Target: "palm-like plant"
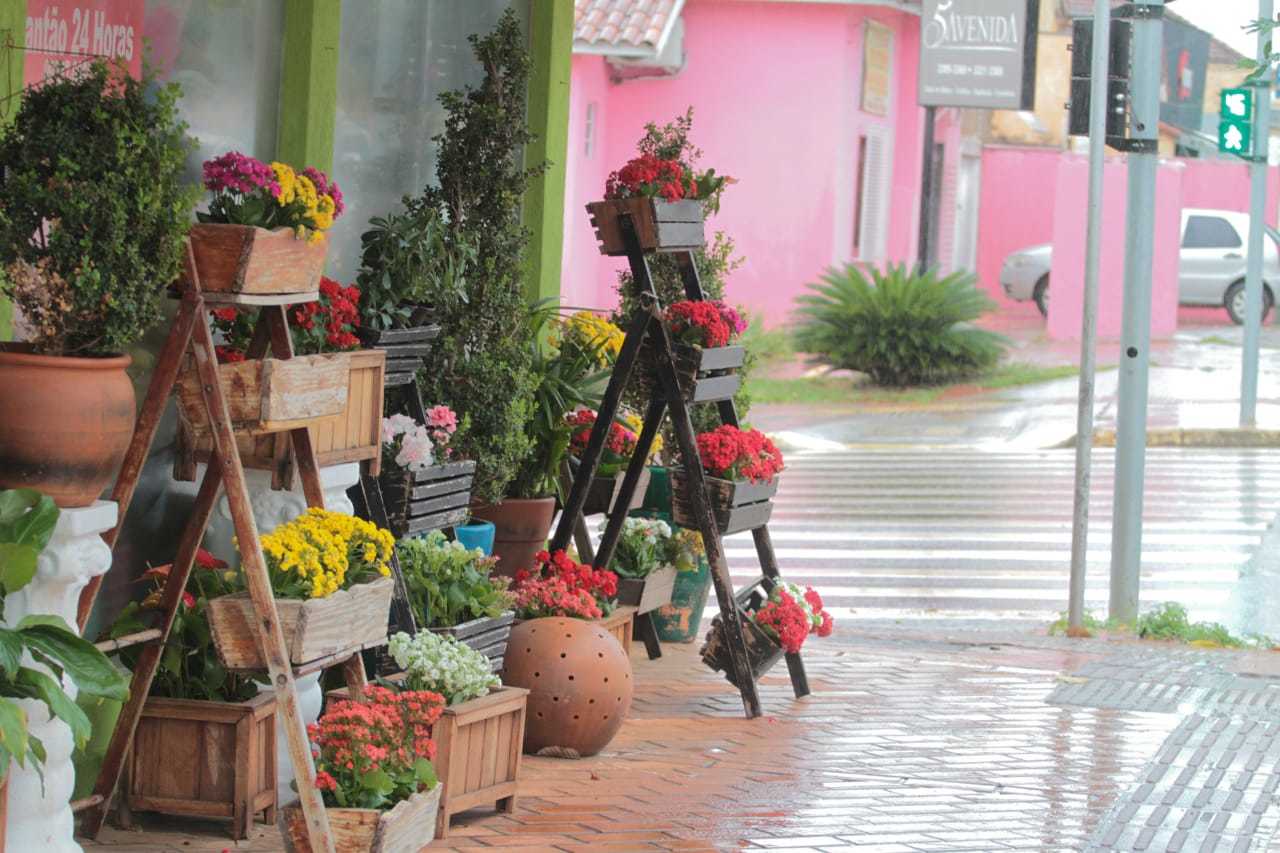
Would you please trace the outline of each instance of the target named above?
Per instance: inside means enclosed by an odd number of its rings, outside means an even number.
[[[84,693],[122,701],[128,698],[128,683],[99,650],[73,632],[59,616],[36,614],[25,616],[15,628],[0,628],[0,779],[7,774],[11,760],[24,767],[30,760],[39,771],[46,757],[42,743],[29,732],[29,722],[25,709],[15,699],[30,699],[44,703],[50,714],[68,724],[77,746],[84,746],[90,735],[90,723],[84,712],[63,689],[62,677],[69,678]],[[0,590],[5,596],[27,585],[34,578],[39,555],[52,537],[60,512],[51,499],[32,490],[0,490]],[[24,664],[25,653],[49,671]],[[4,602],[0,595],[0,614]]]
[[[571,431],[565,420],[567,414],[581,407],[598,408],[610,372],[599,368],[598,346],[553,347],[546,343],[550,326],[557,315],[558,307],[554,301],[545,300],[533,305],[530,324],[536,333],[532,346],[531,366],[535,385],[532,416],[525,428],[533,449],[524,459],[508,491],[509,496],[520,498],[549,497],[560,493],[560,470],[569,446]]]
[[[865,373],[878,385],[899,387],[947,382],[966,377],[992,367],[1005,351],[1005,338],[971,324],[995,304],[976,288],[973,274],[958,272],[940,277],[933,272],[913,272],[903,265],[891,265],[883,271],[847,264],[842,268],[830,268],[817,283],[809,285],[810,293],[799,297],[797,340],[799,347],[830,366]]]

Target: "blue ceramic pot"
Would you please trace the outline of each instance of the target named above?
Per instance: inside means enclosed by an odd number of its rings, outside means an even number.
[[[455,539],[469,549],[480,548],[486,556],[492,556],[496,529],[494,524],[488,521],[474,520],[467,524],[456,526],[454,530]]]

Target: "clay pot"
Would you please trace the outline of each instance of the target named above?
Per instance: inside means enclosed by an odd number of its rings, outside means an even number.
[[[496,528],[492,553],[501,559],[495,569],[496,574],[512,577],[521,569],[532,569],[536,553],[545,547],[555,510],[555,497],[524,499],[507,498],[496,504],[472,507],[472,517],[492,522]]]
[[[612,740],[629,712],[633,693],[630,661],[617,640],[595,622],[569,618],[551,617],[520,622],[511,631],[504,661],[503,684],[529,689],[524,746],[525,753],[577,758],[596,754]]]
[[[88,358],[35,355],[16,345],[0,347],[0,400],[4,400],[4,416],[0,418],[0,488],[33,488],[51,497],[62,507],[78,507],[90,505],[115,477],[132,435],[136,406],[133,386],[125,370],[132,360],[127,356]]]

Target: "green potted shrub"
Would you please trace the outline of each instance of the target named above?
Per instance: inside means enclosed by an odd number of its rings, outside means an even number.
[[[508,576],[533,566],[535,554],[542,549],[549,533],[561,487],[562,468],[568,453],[572,429],[565,417],[580,407],[596,408],[607,380],[607,373],[600,370],[591,351],[572,347],[552,347],[542,343],[543,333],[550,331],[555,314],[555,305],[544,303],[533,308],[531,324],[538,333],[528,344],[533,378],[533,415],[524,425],[529,449],[517,467],[514,478],[506,489],[506,497],[499,505],[478,508],[473,513],[498,525],[494,552],[502,559],[497,569]]]
[[[532,371],[534,333],[526,301],[526,248],[530,234],[521,221],[521,206],[531,177],[542,170],[543,164],[524,165],[524,148],[533,138],[526,121],[526,97],[530,61],[518,18],[509,10],[492,34],[469,39],[484,77],[479,87],[447,92],[440,99],[446,114],[445,131],[438,136],[437,183],[406,203],[410,215],[434,211],[447,225],[441,243],[456,259],[465,247],[474,247],[477,262],[461,288],[448,288],[438,280],[423,293],[441,327],[429,368],[418,373],[422,396],[471,419],[471,430],[455,449],[478,464],[472,491],[477,515],[496,524],[497,553],[521,523],[520,506],[504,502],[509,484],[534,443],[526,425],[532,415],[535,378]]]
[[[232,818],[232,838],[247,839],[255,815],[263,813],[266,821],[272,821],[277,803],[276,766],[275,693],[262,691],[250,677],[227,670],[220,662],[212,639],[208,613],[209,601],[238,590],[237,574],[207,552],[200,550],[138,723],[129,760],[128,786],[124,793],[131,809],[183,816]],[[107,632],[105,639],[115,639],[158,626],[161,593],[172,566],[165,565],[149,568],[140,578],[153,584],[143,600],[128,603]],[[132,646],[119,653],[123,663],[133,669],[144,647]],[[194,754],[177,747],[194,739],[207,746]],[[189,764],[160,773],[183,755]]]
[[[0,398],[6,401],[6,417],[0,421],[0,487],[34,487],[67,508],[91,504],[114,477],[132,434],[135,402],[125,351],[160,319],[163,289],[177,277],[196,192],[181,179],[190,144],[177,111],[178,86],[159,86],[149,71],[139,81],[101,59],[83,67],[83,73],[58,77],[26,92],[15,119],[0,134],[0,164],[6,176],[0,183],[0,292],[18,307],[21,344],[0,344]]]
[[[484,556],[480,549],[468,549],[460,543],[448,541],[442,532],[435,530],[422,537],[402,541],[396,547],[411,607],[418,623],[433,632],[454,637],[485,656],[495,671],[501,668],[513,617],[512,598],[508,591],[509,578],[492,575],[496,559]]]

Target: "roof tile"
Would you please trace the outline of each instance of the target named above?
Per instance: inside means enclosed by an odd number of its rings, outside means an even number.
[[[658,42],[664,32],[668,31],[671,19],[679,15],[684,0],[575,0],[575,46],[588,47],[596,51],[608,52],[613,49],[621,53],[634,53],[638,51],[656,53],[660,46]]]

